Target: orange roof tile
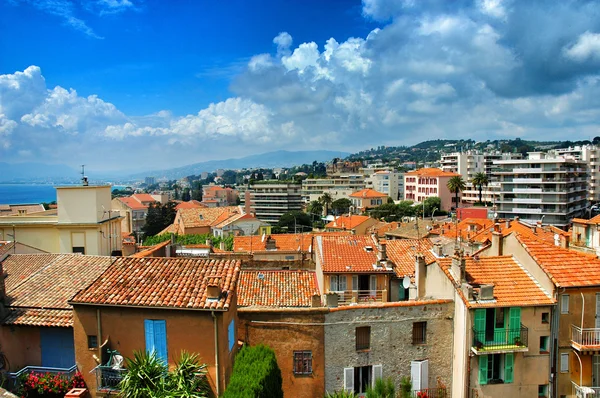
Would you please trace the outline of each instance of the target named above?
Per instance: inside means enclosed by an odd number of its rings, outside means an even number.
[[[128,207],[133,210],[144,210],[148,208],[148,206],[142,204],[138,201],[131,197],[119,197],[118,200],[120,201]]]
[[[276,250],[281,251],[296,251],[309,252],[313,243],[313,235],[309,234],[275,234],[267,236],[261,236],[257,235],[249,236],[234,236],[234,252],[244,252],[249,253],[267,251],[266,246],[268,238],[275,240]]]
[[[206,226],[211,226],[223,220],[223,217],[228,217],[232,214],[240,214],[240,209],[236,206],[226,206],[228,207],[204,208],[180,209],[178,212],[185,228],[201,227]]]
[[[592,218],[588,220],[588,219],[575,218],[571,221],[574,223],[576,223],[592,225],[600,224],[600,214]]]
[[[334,221],[332,221],[325,225],[325,228],[330,229],[350,230],[355,228],[365,222],[369,220],[373,220],[371,217],[367,216],[356,215],[352,215],[348,216],[344,215],[345,216],[340,216],[336,217]]]
[[[388,196],[387,194],[376,191],[375,190],[367,188],[362,190],[355,192],[348,196],[358,198],[384,198]]]
[[[436,168],[422,168],[417,170],[416,170],[405,173],[406,176],[411,176],[434,177],[447,177],[460,176],[460,174],[451,172],[444,171],[440,169]]]
[[[600,260],[594,255],[584,253],[555,246],[539,240],[533,239],[529,236],[517,235],[517,239],[530,255],[554,283],[558,287],[572,287],[595,286],[600,285]]]
[[[9,255],[2,263],[3,270],[6,276],[4,280],[5,288],[7,292],[12,290],[26,279],[48,265],[58,258],[61,254],[46,253],[42,254],[16,255]]]
[[[312,271],[251,271],[243,270],[240,274],[240,280],[238,286],[238,305],[242,307],[251,306],[284,307],[311,307],[312,300],[312,296],[319,294],[318,286],[316,278],[316,273]]]
[[[207,207],[200,202],[196,200],[189,200],[191,201],[183,202],[179,203],[175,208],[175,210],[184,209],[194,208],[198,208]]]
[[[170,240],[168,240],[145,249],[130,256],[136,258],[153,257],[163,248],[170,244]]]
[[[215,260],[188,258],[144,258],[118,257],[102,276],[74,297],[71,303],[124,306],[138,306],[164,308],[200,309],[228,309],[235,291],[241,265],[240,261]],[[221,298],[214,301],[207,300],[207,288],[210,283],[219,283],[221,287]]]
[[[73,327],[73,314],[72,309],[49,309],[27,308],[10,308],[7,315],[2,324],[11,325],[32,326],[55,327]]]
[[[426,264],[430,264],[436,261],[436,257],[431,251],[433,244],[430,239],[424,238],[426,239],[400,239],[388,240],[386,241],[387,253],[388,258],[395,264],[395,272],[397,276],[401,278],[405,276],[415,276],[416,253],[422,253],[425,257]]]
[[[361,235],[322,236],[316,237],[316,246],[317,254],[321,260],[323,272],[328,273],[371,273],[394,272],[390,263],[388,267],[377,267],[378,261],[377,253],[378,253],[377,242],[373,237]]]
[[[134,194],[130,196],[141,203],[142,202],[156,202],[156,200],[149,194],[145,193],[142,193],[138,194]]]
[[[494,300],[468,301],[462,296],[467,306],[472,308],[483,307],[537,306],[550,305],[555,303],[548,292],[544,291],[530,274],[511,256],[494,256],[490,257],[465,257],[467,282],[475,287],[482,285],[493,285],[493,292]],[[448,276],[452,261],[452,258],[441,258],[436,261]]]

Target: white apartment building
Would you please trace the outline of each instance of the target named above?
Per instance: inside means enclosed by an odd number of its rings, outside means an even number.
[[[559,156],[571,157],[575,159],[584,161],[588,168],[588,200],[595,202],[600,201],[600,147],[593,145],[584,145],[552,150],[551,152]]]
[[[562,227],[568,225],[571,219],[584,213],[587,197],[587,170],[586,163],[582,161],[538,152],[530,152],[527,159],[517,160],[501,160],[494,163],[501,168],[494,170],[500,182],[500,198],[496,201],[498,217],[503,218],[511,218],[518,216],[524,221],[531,223],[540,221],[544,223]]]
[[[240,195],[241,205],[244,206],[246,214],[254,213],[259,220],[272,224],[276,224],[281,216],[288,211],[297,210],[302,211],[303,205],[301,191],[302,187],[300,184],[274,181],[259,181],[252,185],[246,190],[244,195]]]
[[[359,191],[365,188],[365,177],[361,174],[343,174],[341,175],[330,176],[323,178],[310,178],[302,181],[302,198],[306,204],[307,203],[318,199],[326,192],[330,194],[334,200],[344,198],[349,199],[349,195],[354,192]]]
[[[397,200],[402,197],[404,192],[399,189],[403,186],[403,174],[393,170],[379,170],[374,172],[365,178],[366,188],[374,190],[386,194],[394,200]]]

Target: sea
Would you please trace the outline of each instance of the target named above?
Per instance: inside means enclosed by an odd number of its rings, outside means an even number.
[[[56,201],[56,191],[54,185],[36,184],[0,184],[0,204],[30,204]],[[113,186],[113,189],[123,188],[121,186]]]

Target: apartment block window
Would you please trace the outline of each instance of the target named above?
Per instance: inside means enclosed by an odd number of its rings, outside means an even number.
[[[479,369],[478,380],[480,385],[503,383],[512,383],[514,376],[514,354],[512,353],[503,354],[481,355],[478,360]]]
[[[541,320],[543,324],[548,324],[549,322],[549,313],[547,312],[545,312],[541,314]]]
[[[561,295],[561,314],[568,314],[569,312],[569,295],[564,294],[566,295]]]
[[[98,348],[98,340],[96,335],[89,335],[87,336],[88,342],[88,348],[90,349],[94,349]]]
[[[413,343],[414,345],[421,344],[426,344],[426,330],[427,322],[414,322],[413,325]]]
[[[336,275],[331,275],[330,278],[330,291],[338,291],[338,276]]]
[[[560,371],[561,373],[565,373],[569,372],[569,353],[561,353],[560,356]]]
[[[299,375],[307,375],[312,374],[312,351],[294,351],[294,374]]]
[[[540,336],[540,352],[541,354],[545,354],[549,353],[549,336]]]
[[[72,247],[72,253],[78,253],[85,254],[85,247],[81,247],[77,246],[78,247]]]
[[[363,327],[356,327],[356,350],[368,350],[370,347],[370,342],[371,326],[365,326]]]
[[[548,385],[539,385],[538,388],[538,397],[544,397],[544,398],[548,397]]]

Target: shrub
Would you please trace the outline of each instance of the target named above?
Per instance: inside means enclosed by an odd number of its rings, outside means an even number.
[[[246,346],[237,355],[233,370],[228,387],[222,398],[281,398],[283,397],[281,372],[276,360],[275,352],[269,347],[262,345],[258,345],[252,347]]]
[[[400,398],[411,398],[412,394],[412,383],[410,377],[405,376],[401,378],[400,387]]]
[[[393,379],[389,378],[384,379],[380,378],[375,381],[375,386],[367,388],[366,395],[367,398],[395,398],[395,387]]]
[[[39,373],[34,372],[21,375],[19,382],[19,386],[16,392],[20,397],[33,398],[39,397],[58,398],[63,398],[68,391],[73,388],[85,388],[85,383],[80,372],[78,370],[73,377],[69,377],[63,374]]]
[[[336,391],[333,393],[329,393],[325,395],[325,398],[354,398],[357,396],[352,392],[351,392],[343,390],[341,391]]]

